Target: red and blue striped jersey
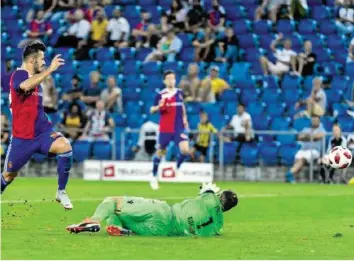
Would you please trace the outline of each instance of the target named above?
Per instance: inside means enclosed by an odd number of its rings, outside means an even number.
[[[12,114],[12,135],[17,138],[28,139],[32,139],[44,132],[52,130],[52,125],[44,111],[43,103],[43,94],[42,87],[39,85],[31,90],[32,91],[25,92],[20,88],[20,84],[29,78],[30,76],[26,70],[18,69],[12,73],[10,80],[10,93],[9,97],[10,107]]]

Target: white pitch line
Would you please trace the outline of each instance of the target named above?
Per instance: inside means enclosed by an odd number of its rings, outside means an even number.
[[[314,194],[310,195],[294,194],[254,194],[240,195],[237,197],[242,198],[258,198],[279,197],[297,197],[318,196],[326,196],[330,197],[339,196],[354,196],[354,194],[350,194],[340,193],[336,194],[333,193],[329,194],[320,194],[318,195]],[[44,200],[42,199],[19,200],[6,200],[0,201],[1,204],[10,204],[8,203],[17,204],[24,204],[25,202],[30,203],[52,203],[53,200],[54,202],[54,198],[49,199],[45,198]],[[97,201],[101,201],[106,197],[101,197],[99,198],[85,198],[73,199],[70,201],[75,202],[84,202]],[[183,197],[164,197],[158,198],[156,199],[165,200],[180,200],[193,198],[197,196],[196,194],[195,196]]]

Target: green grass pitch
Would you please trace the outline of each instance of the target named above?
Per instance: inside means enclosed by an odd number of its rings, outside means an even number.
[[[188,197],[194,197],[198,192],[198,184],[162,184],[159,192],[151,191],[147,183],[89,182],[77,179],[70,180],[68,192],[73,201],[74,207],[73,211],[66,211],[57,203],[52,202],[56,189],[56,178],[20,178],[2,195],[1,214],[2,219],[1,254],[3,259],[354,259],[354,186],[330,186],[311,184],[287,185],[289,184],[224,182],[216,183],[222,188],[231,188],[239,194],[240,198],[238,207],[226,213],[224,231],[221,236],[205,238],[181,237],[177,238],[149,237],[110,237],[104,231],[94,234],[70,234],[64,229],[67,225],[75,223],[92,214],[100,200],[107,196],[130,195],[164,199],[172,204]],[[27,200],[27,202],[17,202],[20,200]],[[338,232],[342,235],[334,237]]]

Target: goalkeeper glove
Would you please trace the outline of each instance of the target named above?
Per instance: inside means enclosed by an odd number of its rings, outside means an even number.
[[[200,187],[200,190],[199,195],[200,195],[206,192],[212,192],[216,194],[220,191],[220,188],[216,186],[217,185],[210,182],[207,183],[203,183]]]

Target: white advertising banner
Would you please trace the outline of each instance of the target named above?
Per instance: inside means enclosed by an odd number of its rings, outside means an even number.
[[[120,161],[108,161],[86,160],[84,163],[84,180],[96,180],[119,181],[150,181],[152,174],[152,162]],[[159,180],[163,182],[209,182],[213,181],[213,165],[208,163],[185,163],[181,165],[180,173],[176,173],[176,163],[172,162],[161,162],[159,169]]]

